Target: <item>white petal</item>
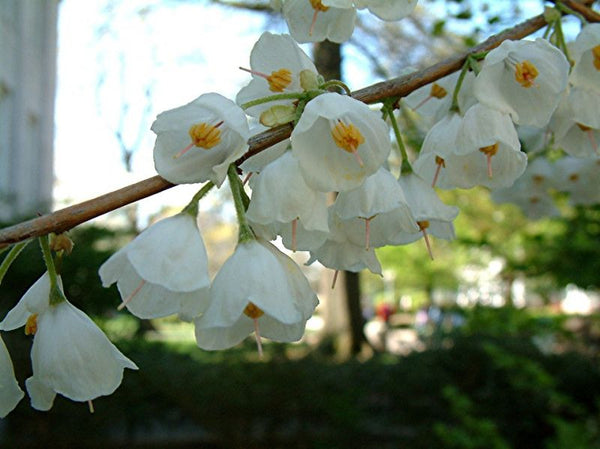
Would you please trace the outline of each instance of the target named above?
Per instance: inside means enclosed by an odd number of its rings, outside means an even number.
[[[15,378],[13,366],[9,353],[2,339],[0,337],[0,418],[4,418],[8,413],[12,411],[23,397],[24,395]]]
[[[208,271],[208,261],[204,244],[194,218],[186,213],[181,213],[162,220],[152,225],[142,233],[128,245],[127,257],[141,278],[151,283],[159,285],[176,292],[189,292],[208,286],[209,282]]]
[[[47,411],[51,409],[57,393],[34,376],[26,379],[26,387],[30,397],[31,405],[34,409],[41,411]]]

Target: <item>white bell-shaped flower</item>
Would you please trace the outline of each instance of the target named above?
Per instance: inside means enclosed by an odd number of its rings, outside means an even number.
[[[316,191],[308,186],[301,175],[297,160],[289,151],[268,165],[258,174],[251,179],[252,197],[246,215],[251,225],[258,224],[265,226],[274,225],[277,233],[283,231],[283,243],[288,249],[297,250],[308,250],[320,246],[325,240],[329,232],[327,210],[327,198],[325,193]]]
[[[553,117],[550,126],[555,132],[555,144],[572,156],[579,157],[592,157],[600,155],[599,145],[600,139],[600,114],[598,114],[598,105],[600,101],[600,91],[598,91],[575,87],[570,90],[569,94],[565,95]]]
[[[181,319],[190,320],[201,313],[208,306],[208,290],[210,282],[208,274],[208,262],[205,247],[195,219],[192,215],[183,212],[153,224],[127,245],[114,254],[101,266],[99,272],[104,288],[116,282],[125,305],[131,313],[140,318],[147,319],[179,314]]]
[[[457,187],[457,182],[459,185],[462,179],[454,179],[448,168],[454,165],[452,162],[457,157],[456,152],[456,138],[460,127],[462,123],[462,119],[458,113],[454,112],[450,112],[434,125],[426,134],[418,157],[413,164],[413,168],[414,172],[424,179],[430,182],[433,187],[438,187],[444,189],[452,189]]]
[[[570,193],[569,203],[573,205],[584,205],[586,206],[600,203],[600,190],[598,187],[598,180],[600,177],[600,158],[577,158],[568,156],[559,160],[555,163],[557,175],[557,188],[561,191]]]
[[[112,394],[121,383],[124,368],[137,369],[136,365],[119,351],[88,316],[65,300],[56,306],[51,306],[37,318],[37,328],[31,353],[33,376],[25,381],[33,407],[40,410],[47,410],[52,407],[53,397],[57,393],[75,401],[90,401],[100,396]]]
[[[264,32],[252,49],[250,56],[250,71],[253,80],[239,92],[236,98],[236,104],[241,105],[250,101],[280,93],[299,92],[305,90],[301,82],[301,73],[308,70],[315,78],[318,74],[317,69],[309,58],[289,35],[281,35]],[[254,106],[246,109],[246,113],[258,118],[262,112],[275,105],[292,104],[293,100],[282,100]]]
[[[309,102],[291,135],[292,151],[299,163],[302,174],[308,185],[317,190],[325,192],[351,190],[361,185],[366,177],[376,172],[386,160],[391,149],[388,126],[379,114],[363,103],[350,97],[332,93],[326,93]]]
[[[87,315],[65,300],[53,305],[49,305],[50,289],[50,281],[47,272],[30,288],[0,324],[0,330],[12,330],[22,326],[26,326],[26,333],[35,335],[31,353],[33,376],[26,380],[26,386],[31,399],[32,407],[43,411],[50,410],[57,393],[75,401],[90,401],[100,396],[112,394],[121,383],[124,368],[137,369],[136,365],[119,351],[99,328]]]
[[[480,104],[476,104],[467,111],[457,132],[455,152],[458,157],[450,163],[446,163],[446,170],[452,173],[451,177],[456,186],[462,188],[470,188],[476,185],[482,185],[492,189],[509,187],[525,170],[527,163],[527,155],[520,150],[520,144],[516,130],[508,115]]]
[[[376,173],[366,178],[365,182],[359,188],[339,193],[333,206],[333,212],[344,222],[344,226],[349,239],[356,244],[360,245],[364,244],[365,248],[386,246],[389,242],[390,236],[401,230],[409,232],[418,231],[418,227],[402,190],[395,177],[386,168],[380,168]]]
[[[456,72],[417,89],[402,99],[402,102],[422,116],[427,119],[431,126],[445,117],[451,110],[453,93],[460,73]],[[477,102],[473,94],[473,87],[475,76],[473,72],[467,72],[461,86],[458,96],[458,101],[459,111],[463,114],[471,106]]]
[[[491,197],[496,203],[512,203],[517,205],[528,218],[535,220],[546,217],[560,216],[560,212],[556,207],[552,198],[549,193],[549,189],[557,185],[555,168],[545,157],[538,157],[529,163],[523,175],[510,187],[496,190],[492,192]]]
[[[509,114],[516,124],[543,127],[548,123],[559,102],[561,93],[565,90],[570,66],[562,52],[546,40],[538,38],[534,41],[523,40],[519,41],[504,40],[496,49],[489,52],[485,59],[481,71],[474,82],[474,93],[478,100],[489,107]]]
[[[317,261],[326,267],[335,270],[344,270],[354,272],[358,272],[364,269],[368,269],[375,274],[382,275],[382,269],[373,248],[365,248],[364,243],[356,244],[349,239],[347,225],[333,212],[333,205],[329,209],[329,220],[330,234],[328,239],[323,245],[316,249],[310,251],[310,258],[306,264],[309,265]]]
[[[580,33],[570,47],[572,57],[575,63],[570,76],[570,81],[573,86],[580,87],[600,92],[600,23],[589,23],[583,27]]]
[[[397,21],[411,14],[414,10],[419,0],[356,0],[356,6],[361,9],[366,8],[373,14],[382,20],[391,21]],[[327,1],[331,2],[336,0],[323,0],[324,5]]]
[[[405,244],[413,242],[422,237],[424,238],[431,257],[433,258],[430,244],[428,236],[430,234],[446,240],[451,240],[455,238],[454,228],[452,223],[458,214],[459,210],[455,207],[446,205],[440,200],[435,191],[428,182],[413,173],[400,176],[398,181],[403,190],[419,229],[415,232],[408,232],[400,231],[394,236],[392,244]]]
[[[312,42],[320,42],[327,39],[333,42],[340,43],[347,41],[351,36],[354,29],[356,18],[356,10],[352,7],[329,7],[324,4],[322,0],[286,0],[283,6],[283,14],[289,29],[291,35],[296,41],[301,43]]]
[[[160,176],[175,184],[211,181],[218,186],[222,184],[229,165],[243,155],[248,148],[249,128],[245,112],[230,100],[216,93],[206,93],[186,105],[160,113],[150,128],[157,134],[154,150],[154,159],[155,167]]]
[[[0,418],[4,418],[9,413],[13,410],[23,397],[24,393],[19,386],[15,377],[13,365],[8,351],[1,337],[0,338]]]
[[[210,305],[204,314],[195,320],[195,333],[198,346],[207,350],[225,349],[235,345],[260,328],[260,335],[275,341],[286,342],[297,341],[302,337],[306,322],[319,302],[300,269],[290,258],[279,251],[269,243],[252,240],[239,243],[233,254],[223,265],[214,279],[210,289]]]

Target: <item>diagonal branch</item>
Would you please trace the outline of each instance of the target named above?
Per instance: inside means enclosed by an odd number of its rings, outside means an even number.
[[[91,219],[131,203],[158,193],[175,186],[159,176],[155,176],[93,199],[68,207],[47,215],[20,223],[0,230],[0,248],[21,241],[53,232],[61,233]],[[491,50],[507,39],[518,40],[531,34],[546,25],[543,15],[539,15],[489,38],[485,41],[466,52],[453,56],[423,70],[417,71],[405,76],[372,85],[354,92],[351,96],[366,103],[376,103],[392,97],[403,97],[420,87],[435,81],[460,69],[469,54]],[[249,151],[239,160],[238,164],[249,157],[291,136],[292,125],[284,125],[253,136],[249,141]],[[590,22],[600,22],[600,15],[575,0],[563,0],[562,3],[583,15]]]

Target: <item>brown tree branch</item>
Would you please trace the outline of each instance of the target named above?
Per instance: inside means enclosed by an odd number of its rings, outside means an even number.
[[[63,232],[91,219],[131,203],[168,189],[174,186],[159,176],[156,176],[107,194],[60,210],[50,214],[23,222],[0,230],[0,248],[20,241],[54,232]],[[353,92],[353,97],[367,103],[377,103],[389,98],[405,96],[420,87],[435,81],[460,69],[469,54],[492,50],[506,39],[517,40],[527,36],[542,28],[546,23],[543,16],[539,15],[521,23],[490,38],[466,52],[453,56],[423,70],[417,71],[402,77],[379,83]],[[249,141],[249,150],[237,163],[281,141],[290,136],[292,129],[291,125],[284,125],[253,136]],[[600,22],[600,15],[574,0],[564,0],[562,3],[583,15],[591,22]]]

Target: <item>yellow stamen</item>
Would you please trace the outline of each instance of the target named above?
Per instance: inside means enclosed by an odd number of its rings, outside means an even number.
[[[418,224],[419,228],[423,235],[429,255],[432,261],[434,259],[430,242],[429,240],[427,231],[426,231],[429,226],[429,221],[427,220],[423,220],[421,221],[417,221],[417,226]]]
[[[593,64],[596,69],[596,70],[600,71],[600,45],[596,45],[598,46],[593,47],[592,51],[593,59]]]
[[[525,61],[516,64],[515,69],[515,79],[521,86],[525,88],[529,88],[533,86],[535,78],[540,74],[534,64],[527,60],[523,60]]]
[[[364,143],[365,139],[358,129],[352,124],[347,125],[340,120],[338,122],[331,132],[334,141],[337,146],[350,153],[356,153],[358,146]]]
[[[267,78],[270,90],[274,92],[281,92],[292,82],[291,71],[287,69],[283,68],[273,72]]]
[[[330,8],[328,7],[323,5],[321,0],[309,0],[314,10],[321,12],[325,12]]]
[[[435,162],[437,166],[432,183],[432,187],[435,187],[435,185],[438,179],[441,168],[445,168],[445,160],[442,158],[438,156],[435,157]]]
[[[28,318],[25,325],[25,335],[34,335],[37,331],[37,319],[38,315],[37,314],[33,314],[28,317]]]
[[[245,315],[253,319],[257,319],[264,315],[264,311],[257,306],[253,303],[249,302],[243,312]]]
[[[189,134],[193,144],[198,147],[206,149],[210,149],[219,144],[221,139],[220,140],[221,131],[217,128],[223,123],[221,122],[216,125],[210,125],[204,122],[198,124],[192,125],[189,130]]]
[[[486,155],[487,159],[487,169],[488,177],[492,178],[492,171],[491,158],[497,153],[499,145],[498,141],[497,143],[494,144],[489,146],[479,148],[479,151]]]
[[[545,179],[545,177],[541,175],[533,175],[532,178],[533,183],[538,185],[541,184]]]
[[[430,96],[439,99],[444,98],[447,94],[447,92],[445,88],[436,83],[433,83],[433,84],[430,91]]]
[[[319,12],[325,12],[330,8],[328,7],[323,5],[321,1],[322,0],[309,0],[314,10],[314,12],[311,24],[309,31],[309,36],[312,36],[316,22],[317,18]]]
[[[591,127],[584,125],[580,123],[576,123],[576,124],[580,130],[585,131],[583,132],[588,131],[592,129]]]

